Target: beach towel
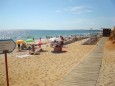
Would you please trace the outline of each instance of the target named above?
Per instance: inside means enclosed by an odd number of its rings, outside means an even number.
[[[26,54],[24,55],[18,55],[15,57],[19,58],[22,58],[30,56],[31,55]]]

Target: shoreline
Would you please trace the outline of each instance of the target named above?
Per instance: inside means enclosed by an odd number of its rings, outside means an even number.
[[[52,30],[54,31],[50,30],[25,30],[27,31],[23,30],[17,30],[11,31],[11,30],[8,32],[4,30],[2,31],[0,31],[1,35],[0,33],[0,39],[13,39],[15,41],[20,39],[21,40],[31,39],[35,38],[33,39],[38,40],[40,38],[45,39],[47,37],[54,37],[59,36],[70,37],[71,35],[75,36],[73,35],[80,36],[90,36],[91,32],[90,30]],[[102,34],[101,31],[102,30],[92,30],[92,34],[99,34],[97,35]]]

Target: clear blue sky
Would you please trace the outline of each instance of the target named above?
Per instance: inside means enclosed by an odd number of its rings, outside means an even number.
[[[65,30],[71,29],[88,29],[92,28],[95,29],[99,29],[103,27],[113,27],[115,24],[115,0],[0,0],[0,29],[67,29]]]

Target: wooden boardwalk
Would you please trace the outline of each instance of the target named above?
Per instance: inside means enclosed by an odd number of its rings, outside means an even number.
[[[59,82],[57,86],[96,86],[97,80],[99,75],[100,69],[102,63],[103,53],[103,49],[105,42],[107,38],[103,37],[103,39],[102,37],[95,49],[88,55],[86,59],[85,59],[72,70],[63,80]]]

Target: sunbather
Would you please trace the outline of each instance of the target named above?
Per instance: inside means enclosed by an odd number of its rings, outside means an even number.
[[[27,47],[25,43],[23,43],[21,47],[21,50],[27,50]]]
[[[41,49],[43,48],[35,47],[34,50],[32,49],[29,50],[29,54],[34,55],[39,55],[41,53],[39,52],[44,52],[46,50]]]

